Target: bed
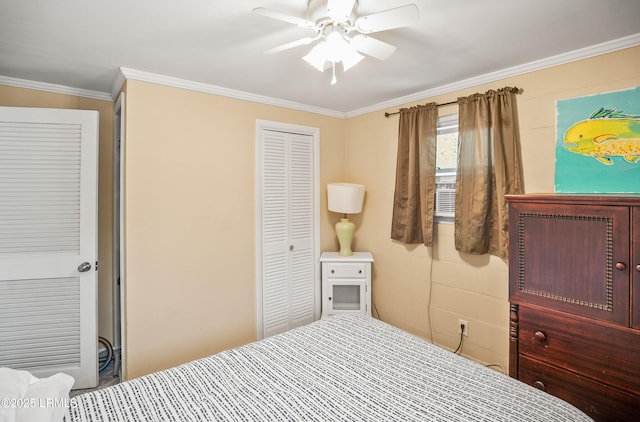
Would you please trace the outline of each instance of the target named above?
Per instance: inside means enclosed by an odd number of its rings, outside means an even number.
[[[344,314],[330,317],[276,336],[100,390],[80,395],[71,399],[66,422],[95,421],[490,421],[587,421],[591,419],[569,404],[512,378],[450,352],[383,322],[363,315]]]

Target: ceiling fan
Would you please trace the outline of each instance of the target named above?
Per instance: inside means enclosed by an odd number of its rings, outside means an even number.
[[[358,0],[308,0],[307,18],[296,17],[261,7],[253,9],[254,13],[296,25],[300,27],[315,31],[315,35],[303,38],[266,50],[265,53],[276,53],[300,46],[318,42],[303,59],[320,71],[333,67],[332,85],[336,83],[335,68],[337,63],[342,63],[344,72],[358,63],[364,58],[363,54],[382,60],[389,58],[395,51],[397,47],[367,35],[374,33],[411,25],[419,19],[419,8],[413,3],[363,16],[357,16]]]

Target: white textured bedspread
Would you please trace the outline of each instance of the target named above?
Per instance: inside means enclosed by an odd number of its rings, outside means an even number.
[[[69,421],[488,421],[558,421],[571,422],[592,420],[561,400],[372,318],[358,315],[337,315],[291,331],[257,342],[71,399]]]

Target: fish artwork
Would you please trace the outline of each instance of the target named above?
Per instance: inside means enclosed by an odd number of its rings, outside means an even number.
[[[621,157],[629,163],[636,164],[640,162],[640,115],[630,115],[616,110],[602,107],[594,111],[588,119],[577,122],[567,129],[563,137],[565,149],[571,152],[591,157],[606,165],[614,165],[613,157]]]

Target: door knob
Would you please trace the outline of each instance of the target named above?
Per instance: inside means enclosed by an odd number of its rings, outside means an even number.
[[[78,266],[77,270],[80,272],[86,272],[90,270],[91,268],[91,264],[88,262],[84,262]]]

